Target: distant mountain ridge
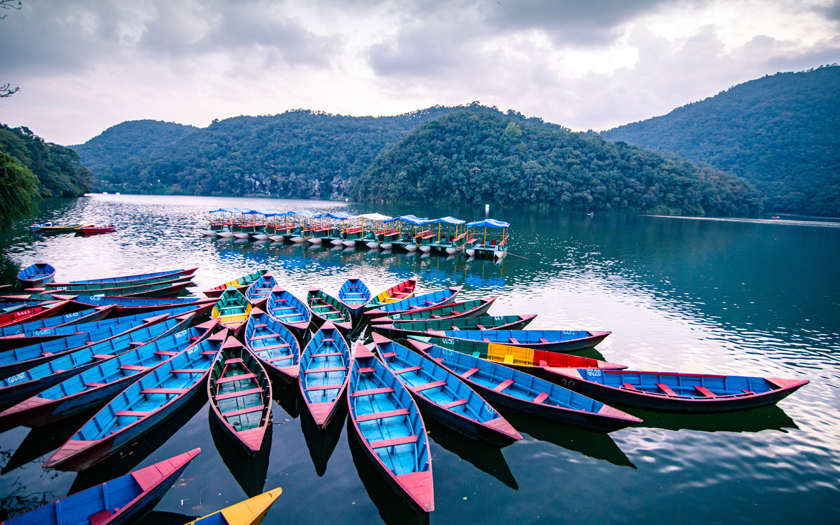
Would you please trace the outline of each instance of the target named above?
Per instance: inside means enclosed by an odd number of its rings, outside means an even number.
[[[787,212],[825,216],[840,216],[840,67],[834,64],[809,71],[781,73],[737,85],[713,97],[678,108],[666,115],[618,127],[601,133],[604,138],[672,153],[740,176],[753,183],[766,196],[765,209],[776,212]]]

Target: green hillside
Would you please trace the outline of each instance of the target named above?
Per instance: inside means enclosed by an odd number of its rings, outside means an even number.
[[[375,202],[416,202],[450,204],[463,202],[545,206],[587,210],[600,209],[632,209],[647,212],[697,215],[738,216],[755,215],[761,211],[761,197],[751,186],[740,179],[709,168],[702,169],[691,163],[669,160],[660,155],[621,143],[610,143],[596,134],[574,133],[559,126],[547,124],[538,119],[527,119],[514,112],[506,114],[486,108],[479,111],[462,111],[435,119],[415,130],[381,155],[359,180],[356,189],[357,199]]]
[[[679,108],[664,116],[626,125],[601,133],[607,139],[675,153],[682,157],[706,164],[742,177],[753,183],[766,196],[765,208],[769,211],[840,217],[840,67],[833,65],[799,73],[780,73],[738,85],[711,98]]]

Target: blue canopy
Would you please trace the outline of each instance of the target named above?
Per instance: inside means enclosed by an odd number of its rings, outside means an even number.
[[[276,216],[280,217],[288,215],[290,212],[283,211],[275,209],[265,209],[258,212],[266,217],[272,217]]]
[[[317,214],[309,210],[297,210],[299,211],[294,211],[288,212],[288,215],[294,215],[301,216],[305,218],[314,218],[318,215]]]
[[[455,218],[450,216],[440,218],[429,222],[436,223],[444,223],[454,225],[460,225],[465,223],[466,221]]]
[[[419,218],[412,214],[398,217],[392,219],[383,221],[381,222],[388,223],[393,222],[398,220],[420,226],[432,222],[427,218]]]
[[[315,218],[330,218],[340,220],[346,220],[351,219],[357,217],[357,216],[347,212],[333,212],[320,214],[315,216]]]
[[[507,228],[511,225],[509,223],[488,218],[482,221],[472,222],[467,224],[468,227],[484,227],[503,228]]]
[[[242,213],[236,208],[220,208],[215,210],[211,210],[210,213],[217,213],[221,212],[228,213]]]

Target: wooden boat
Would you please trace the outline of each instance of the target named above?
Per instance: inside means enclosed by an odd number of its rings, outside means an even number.
[[[605,370],[616,370],[627,369],[626,365],[612,363],[600,360],[574,355],[486,342],[441,337],[426,334],[418,335],[411,334],[407,338],[420,341],[503,365],[560,384],[565,380],[563,375],[558,375],[558,370],[566,368],[591,368]]]
[[[317,426],[322,429],[328,426],[334,414],[337,405],[345,391],[353,361],[348,344],[344,337],[331,321],[326,321],[306,346],[300,358],[299,386],[305,403]]]
[[[146,327],[142,327],[111,339],[82,348],[4,379],[0,381],[0,410],[4,410],[46,389],[67,379],[131,349],[189,326],[192,316],[188,315],[181,319],[173,318]]]
[[[254,456],[259,452],[266,434],[266,430],[271,424],[272,389],[270,380],[264,368],[259,362],[241,343],[231,336],[227,339],[216,357],[210,372],[207,387],[212,412],[225,430],[247,455]]]
[[[104,318],[113,310],[114,306],[105,306],[76,311],[71,313],[0,328],[0,350],[6,350],[40,343],[81,332],[92,323]],[[82,329],[77,325],[85,325]]]
[[[263,269],[246,275],[204,291],[203,293],[208,297],[214,298],[219,297],[231,286],[237,289],[239,292],[244,293],[247,287],[267,273],[267,270]]]
[[[17,278],[23,288],[38,287],[50,282],[54,279],[56,272],[55,268],[46,262],[38,262],[23,269],[17,274]]]
[[[38,306],[34,306],[29,308],[16,310],[11,312],[0,315],[0,328],[8,327],[51,317],[58,315],[67,305],[69,301],[55,301]]]
[[[414,296],[416,285],[416,278],[410,278],[378,294],[374,297],[365,305],[365,309],[374,309],[389,303],[400,301]]]
[[[79,524],[102,525],[130,525],[136,523],[149,513],[170,488],[179,480],[192,459],[200,453],[201,449],[197,448],[188,452],[154,464],[47,504],[34,510],[3,522],[6,525],[28,525],[32,524],[49,525]]]
[[[78,307],[88,308],[92,306],[106,306],[113,305],[115,314],[121,316],[147,313],[162,309],[191,305],[199,309],[197,315],[199,316],[209,312],[218,300],[195,297],[171,298],[150,298],[122,297],[76,296],[70,299],[71,303]]]
[[[210,229],[201,231],[203,236],[213,237],[217,236],[222,237],[229,237],[233,235],[230,229],[233,223],[234,210],[225,208],[209,211],[210,219]]]
[[[608,331],[558,330],[480,330],[446,330],[442,331],[434,330],[432,334],[441,337],[478,341],[487,344],[502,344],[509,346],[529,348],[551,352],[573,352],[593,348],[605,339],[612,332]]]
[[[81,295],[128,296],[136,295],[140,296],[166,292],[176,294],[191,284],[192,276],[164,276],[162,277],[131,281],[92,283],[53,283],[49,286],[42,288],[31,288],[26,291],[38,291],[52,294],[59,293]],[[166,290],[174,286],[176,291]]]
[[[279,487],[249,499],[228,507],[217,512],[189,522],[187,525],[259,525],[263,520],[274,502],[282,494],[282,489]]]
[[[420,341],[409,339],[410,347],[441,365],[467,382],[494,406],[503,406],[522,413],[558,423],[566,424],[598,432],[612,432],[642,421],[638,418],[550,382],[511,368]]]
[[[312,323],[315,329],[320,329],[326,321],[331,321],[336,328],[340,330],[343,336],[348,337],[353,327],[353,319],[351,313],[344,303],[335,298],[323,291],[312,286],[307,293],[307,302],[312,314]]]
[[[392,313],[383,317],[371,319],[371,323],[391,323],[400,324],[409,322],[440,319],[438,320],[481,316],[487,312],[497,297],[491,297],[489,298],[479,299],[462,302],[454,302],[449,304],[417,309],[409,311]]]
[[[363,229],[363,238],[361,242],[369,248],[378,248],[381,241],[381,233],[385,231],[388,227],[385,226],[386,221],[390,221],[392,217],[383,215],[378,213],[367,213],[359,216]]]
[[[192,286],[192,282],[188,279],[143,285],[105,289],[91,289],[85,290],[75,289],[65,292],[59,288],[51,289],[32,288],[27,290],[34,292],[30,297],[48,300],[58,300],[72,296],[84,296],[97,295],[127,297],[150,298],[163,297],[163,298],[176,296],[185,290],[188,286]]]
[[[497,447],[503,447],[523,438],[502,416],[466,383],[438,364],[374,332],[373,340],[383,364],[407,387],[421,407],[426,409],[427,413],[442,423],[469,437],[480,440]]]
[[[417,250],[416,238],[418,234],[426,229],[426,225],[432,222],[427,218],[419,218],[413,215],[405,215],[397,218],[400,231],[400,236],[392,241],[392,249],[400,248],[411,252]],[[403,230],[403,224],[411,225]],[[417,231],[419,227],[420,232]]]
[[[264,308],[268,298],[271,292],[275,286],[279,286],[277,282],[270,273],[266,273],[247,287],[244,294],[253,307],[258,308]]]
[[[62,470],[81,471],[117,453],[160,425],[174,414],[194,396],[201,391],[213,362],[228,334],[228,330],[222,330],[188,350],[174,356],[119,394],[105,406],[45,462],[44,467]]]
[[[232,330],[235,336],[241,333],[253,307],[244,296],[234,287],[230,286],[222,295],[212,310],[211,317],[218,320],[224,326]]]
[[[245,327],[244,336],[245,345],[259,360],[268,371],[273,371],[287,383],[297,380],[299,371],[299,363],[301,351],[298,340],[281,322],[259,309],[253,309]]]
[[[81,224],[76,224],[54,225],[50,222],[33,225],[29,227],[31,232],[38,233],[52,234],[63,233],[74,233],[76,229],[82,226]]]
[[[0,432],[17,426],[38,427],[58,421],[93,408],[102,406],[132,383],[142,378],[163,362],[209,337],[218,325],[217,321],[208,321],[195,327],[181,330],[119,355],[81,373],[71,377],[7,409],[0,413]]]
[[[268,299],[266,312],[285,326],[297,339],[300,345],[304,345],[309,339],[309,328],[312,317],[311,311],[307,305],[292,294],[281,287],[277,285],[274,289]]]
[[[355,357],[348,386],[348,401],[350,418],[366,453],[383,474],[386,480],[409,504],[424,512],[432,512],[434,508],[434,491],[431,458],[425,426],[421,414],[410,393],[397,379],[366,347],[359,345],[356,350]]]
[[[503,259],[507,253],[507,245],[509,238],[508,233],[509,223],[492,219],[485,219],[485,220],[468,223],[467,228],[471,230],[466,241],[466,252],[469,256],[478,258]],[[494,234],[494,230],[502,230],[501,234]],[[476,230],[483,227],[483,232]],[[492,230],[488,233],[488,226]]]
[[[355,319],[359,318],[365,306],[371,298],[371,292],[364,283],[358,276],[350,276],[343,284],[339,290],[338,295],[339,300],[343,302],[350,312],[351,316]]]
[[[450,287],[450,288],[429,293],[415,296],[398,301],[382,305],[373,309],[366,309],[364,315],[369,319],[382,317],[390,315],[403,314],[421,309],[444,305],[452,303],[459,293],[463,286]]]
[[[197,268],[191,268],[189,269],[181,269],[141,274],[92,279],[63,282],[52,282],[45,285],[46,288],[70,287],[84,285],[108,285],[102,287],[116,287],[133,286],[178,280],[192,277]]]
[[[808,383],[808,380],[665,372],[635,371],[619,371],[568,369],[559,372],[567,378],[566,387],[577,392],[602,400],[626,406],[658,411],[696,413],[708,413],[750,409],[774,404]]]
[[[521,329],[528,325],[537,315],[514,315],[442,318],[403,322],[373,323],[371,328],[389,339],[397,341],[405,338],[411,333],[420,335],[432,331],[452,330],[456,333],[462,330],[516,330]]]
[[[288,239],[294,243],[301,243],[306,242],[313,236],[314,226],[313,221],[316,215],[315,213],[309,210],[301,210],[289,212],[289,216],[293,218],[295,225],[294,232]]]
[[[438,226],[436,236],[429,245],[432,252],[444,252],[451,255],[465,250],[467,235],[466,221],[461,220],[450,216],[446,216],[432,221]],[[448,230],[442,229],[445,224]],[[452,233],[452,226],[456,227]]]
[[[108,233],[116,231],[116,226],[112,224],[108,225],[104,225],[98,226],[93,225],[80,227],[79,230],[84,236],[96,235],[97,234]]]

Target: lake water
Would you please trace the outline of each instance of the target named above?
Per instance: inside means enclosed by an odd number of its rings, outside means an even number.
[[[511,256],[503,263],[399,254],[381,256],[376,252],[212,240],[199,236],[210,209],[220,206],[351,211],[483,219],[484,209],[384,208],[325,202],[109,195],[43,203],[37,222],[117,223],[118,233],[87,238],[65,235],[31,239],[25,228],[32,218],[0,238],[4,283],[14,279],[10,264],[27,265],[43,258],[57,267],[59,281],[196,266],[197,292],[259,268],[269,268],[282,285],[302,298],[311,284],[334,294],[346,277],[358,273],[375,293],[410,276],[418,276],[418,292],[462,284],[465,298],[499,295],[491,314],[536,313],[532,328],[605,329],[614,332],[593,354],[633,368],[807,379],[812,382],[774,407],[719,415],[670,415],[627,409],[645,420],[641,425],[605,435],[546,424],[504,413],[525,439],[499,451],[476,443],[429,421],[437,510],[428,517],[413,514],[385,483],[348,430],[345,408],[325,433],[317,431],[302,406],[297,389],[276,387],[271,446],[252,462],[235,455],[209,420],[207,399],[199,399],[127,457],[104,470],[76,474],[42,469],[42,462],[85,421],[33,432],[21,427],[0,435],[0,514],[20,511],[199,446],[203,450],[145,523],[182,523],[280,485],[284,491],[264,523],[537,523],[541,522],[624,523],[840,523],[840,223],[823,221],[717,221],[611,214],[563,214],[491,210],[491,216],[512,222]]]

